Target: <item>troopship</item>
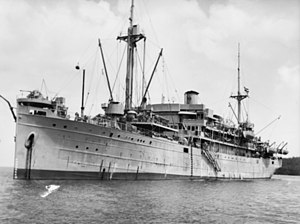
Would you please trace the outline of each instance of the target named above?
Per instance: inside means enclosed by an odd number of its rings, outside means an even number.
[[[276,169],[282,166],[282,154],[287,154],[286,143],[277,145],[263,140],[254,134],[254,124],[248,121],[241,121],[241,101],[248,97],[249,90],[240,91],[240,68],[238,64],[238,87],[237,94],[230,97],[237,101],[238,109],[233,112],[237,120],[236,124],[228,123],[225,119],[203,104],[198,103],[198,92],[191,90],[185,92],[183,103],[169,103],[147,104],[147,92],[157,65],[162,54],[161,50],[147,86],[143,92],[142,102],[137,106],[133,106],[132,100],[133,92],[134,56],[137,42],[146,38],[144,34],[139,31],[138,26],[133,20],[133,13],[134,5],[132,0],[129,22],[128,34],[116,38],[127,43],[127,57],[125,99],[125,105],[114,100],[110,86],[107,72],[105,72],[110,93],[110,100],[101,106],[105,113],[91,117],[84,114],[84,80],[83,84],[81,113],[71,120],[63,97],[56,97],[52,99],[43,96],[41,92],[36,90],[32,91],[25,97],[17,98],[16,117],[12,109],[16,124],[14,170],[13,179],[85,179],[108,180],[142,180],[175,179],[244,179],[271,178]],[[104,68],[106,70],[100,39],[99,46],[101,50]]]

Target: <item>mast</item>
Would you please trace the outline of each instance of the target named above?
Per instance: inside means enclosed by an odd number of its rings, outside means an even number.
[[[84,96],[85,80],[85,69],[83,69],[83,73],[82,86],[82,93],[81,108],[81,118],[85,117],[84,116],[84,108],[85,110],[84,105]],[[80,70],[80,67],[78,63],[75,67],[76,70]]]
[[[82,97],[81,112],[81,116],[83,119],[84,115],[84,94],[85,80],[85,69],[83,69],[83,74],[82,89]]]
[[[118,35],[117,40],[122,40],[126,42],[127,44],[127,64],[126,79],[125,100],[125,111],[132,109],[133,84],[133,78],[134,58],[134,49],[136,48],[136,44],[139,40],[147,38],[144,35],[139,32],[139,28],[138,25],[133,25],[134,13],[134,0],[132,0],[131,5],[129,22],[129,26],[128,30],[127,35],[123,36],[119,36]]]
[[[231,98],[235,98],[237,100],[238,104],[238,108],[237,119],[239,125],[241,122],[241,101],[244,99],[248,97],[248,92],[247,90],[247,95],[245,95],[241,94],[240,89],[240,43],[238,43],[238,69],[237,67],[238,75],[238,90],[237,95],[232,95]]]

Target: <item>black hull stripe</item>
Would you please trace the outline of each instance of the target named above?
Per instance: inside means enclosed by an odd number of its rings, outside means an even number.
[[[203,176],[194,176],[174,175],[168,174],[168,175],[156,173],[113,173],[113,174],[105,172],[104,173],[94,172],[70,171],[41,170],[30,170],[30,179],[39,180],[186,180],[209,179],[240,179],[238,178],[211,177]],[[18,169],[14,178],[17,179],[26,179],[26,169]],[[260,177],[262,178],[254,178],[257,179],[268,179],[272,177],[264,177],[266,178]],[[243,179],[248,179],[247,177]]]

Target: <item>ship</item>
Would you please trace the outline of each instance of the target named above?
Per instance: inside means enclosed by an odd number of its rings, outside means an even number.
[[[147,103],[147,93],[157,65],[162,54],[161,49],[147,86],[143,92],[142,102],[137,106],[133,106],[132,100],[133,92],[133,84],[134,56],[137,43],[147,37],[139,30],[139,26],[133,22],[134,0],[131,5],[128,31],[125,35],[121,35],[116,38],[126,43],[127,49],[125,104],[114,100],[107,73],[100,39],[98,43],[101,51],[104,68],[110,93],[108,103],[102,104],[103,113],[88,117],[84,113],[84,69],[83,74],[82,103],[81,114],[77,113],[74,119],[69,118],[65,97],[57,97],[50,99],[37,90],[32,91],[26,96],[17,99],[16,116],[10,104],[16,124],[14,168],[13,179],[52,179],[101,180],[155,180],[178,179],[264,179],[271,178],[277,168],[282,167],[282,155],[287,154],[286,143],[277,145],[263,140],[254,133],[254,124],[247,120],[242,122],[241,115],[241,102],[249,96],[249,89],[240,89],[240,66],[238,65],[238,87],[237,94],[230,96],[237,101],[237,112],[232,108],[237,123],[229,123],[225,119],[203,104],[198,103],[199,93],[194,90],[189,90],[184,93],[184,103],[161,103],[153,104]],[[241,58],[238,53],[238,64]]]

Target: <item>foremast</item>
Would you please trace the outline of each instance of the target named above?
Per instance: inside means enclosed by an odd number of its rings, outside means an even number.
[[[248,97],[248,93],[249,91],[246,87],[245,90],[247,94],[241,94],[240,87],[240,44],[238,44],[238,69],[237,67],[238,75],[238,90],[237,95],[232,95],[231,98],[235,98],[237,100],[238,104],[237,120],[239,125],[241,124],[241,104],[242,100],[243,100]]]
[[[142,39],[147,39],[144,35],[139,32],[138,25],[134,25],[134,0],[132,0],[131,5],[129,22],[129,26],[128,30],[127,35],[123,36],[119,36],[118,35],[117,40],[122,40],[126,42],[127,44],[127,59],[126,80],[125,101],[125,111],[128,111],[132,109],[133,84],[133,80],[134,60],[134,56],[136,45],[136,43]]]

